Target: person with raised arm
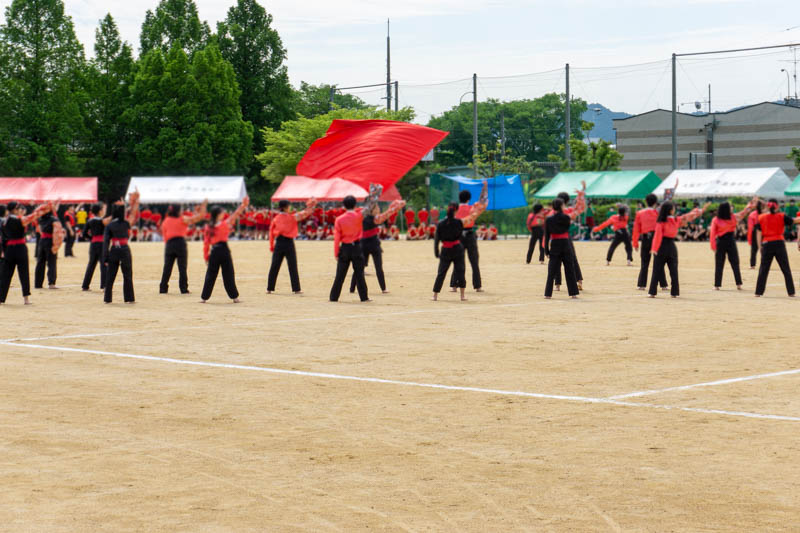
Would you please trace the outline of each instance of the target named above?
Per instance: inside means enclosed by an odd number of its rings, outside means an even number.
[[[696,208],[690,212],[680,216],[674,216],[675,207],[672,201],[666,201],[661,206],[656,223],[655,233],[650,253],[655,254],[653,270],[649,292],[649,297],[654,298],[657,294],[659,280],[665,273],[665,266],[669,268],[671,283],[670,291],[673,298],[679,297],[680,291],[678,273],[678,253],[674,241],[680,227],[685,225],[701,216],[711,203],[707,203],[701,208]]]
[[[90,207],[91,216],[85,224],[85,235],[90,238],[89,251],[89,258],[82,285],[82,291],[89,291],[91,282],[96,267],[99,263],[100,275],[100,289],[104,291],[106,284],[106,270],[103,261],[103,247],[105,228],[107,224],[111,221],[111,217],[106,217],[106,205],[102,202],[97,202]]]
[[[726,256],[732,268],[737,289],[742,290],[742,279],[738,252],[736,243],[735,234],[738,223],[746,217],[752,209],[754,209],[759,200],[756,196],[747,205],[743,211],[733,214],[730,202],[723,202],[718,206],[717,214],[711,222],[710,235],[711,250],[715,252],[715,267],[714,286],[715,290],[720,290]]]
[[[641,249],[640,258],[641,262],[637,285],[638,290],[647,290],[647,286],[648,274],[651,261],[651,250],[658,214],[656,207],[658,200],[657,196],[651,193],[646,196],[645,200],[647,207],[638,211],[635,218],[633,230],[632,245],[634,249],[639,250],[639,241],[641,236]],[[659,280],[659,284],[664,291],[667,287],[666,274],[662,271],[663,276]]]
[[[29,267],[29,259],[25,236],[27,227],[50,209],[50,205],[41,205],[31,214],[27,216],[25,206],[13,201],[8,203],[6,207],[7,215],[0,228],[0,238],[3,248],[0,263],[0,304],[5,303],[15,270],[19,278],[23,298],[25,306],[31,304],[30,297],[31,293]]]
[[[118,270],[122,270],[123,280],[123,295],[125,304],[131,304],[135,303],[132,269],[132,257],[128,242],[131,228],[137,223],[139,216],[139,191],[130,194],[130,205],[127,211],[124,201],[120,200],[113,205],[111,220],[105,227],[103,245],[103,261],[106,271],[106,283],[104,293],[104,302],[108,304],[112,303],[113,286]]]
[[[272,252],[272,260],[268,275],[267,294],[272,294],[275,290],[276,283],[280,268],[285,257],[289,271],[291,287],[294,294],[302,294],[299,277],[296,252],[294,239],[299,235],[298,222],[305,220],[314,212],[317,202],[315,198],[311,198],[307,203],[304,210],[293,213],[289,212],[290,202],[286,200],[279,200],[279,212],[272,221],[269,232],[270,251]]]
[[[563,213],[571,217],[574,213],[573,219],[585,211],[587,205],[585,195],[586,185],[585,181],[581,181],[581,189],[575,191],[576,197],[574,207],[569,207],[570,197],[567,192],[561,192],[556,196],[562,200],[562,209]],[[583,291],[582,282],[583,281],[582,272],[577,257],[572,239],[568,239],[571,250],[571,255],[574,260],[573,268],[575,273],[578,289]],[[556,290],[560,290],[560,286],[562,282],[561,272],[560,270],[556,273],[554,282]],[[555,211],[551,209],[548,216],[555,214]]]
[[[465,267],[465,251],[461,239],[465,222],[472,222],[481,214],[478,210],[466,216],[463,220],[456,217],[459,205],[452,202],[448,207],[445,219],[438,223],[434,238],[434,256],[439,259],[438,273],[434,283],[432,300],[436,302],[451,264],[453,265],[453,275],[456,279],[457,287],[460,291],[462,301],[466,301],[465,292],[466,288]],[[443,245],[440,253],[439,243]]]
[[[760,233],[759,218],[763,211],[764,207],[763,202],[759,201],[756,205],[754,210],[750,214],[747,219],[747,239],[750,246],[750,266],[751,270],[756,268],[756,261],[760,246]]]
[[[210,221],[205,231],[204,240],[204,257],[207,263],[207,270],[201,297],[201,303],[206,303],[212,294],[216,280],[221,269],[224,287],[229,298],[235,303],[239,303],[239,293],[235,281],[234,265],[228,244],[228,238],[236,226],[236,222],[249,206],[249,197],[245,196],[240,206],[231,215],[226,218],[226,212],[221,206],[214,206],[209,210]]]
[[[455,216],[463,221],[463,229],[461,238],[461,242],[464,248],[471,267],[472,275],[472,283],[473,287],[476,292],[483,292],[479,263],[479,255],[476,235],[474,229],[475,219],[488,208],[488,182],[484,178],[480,196],[478,201],[472,205],[467,204],[471,199],[471,194],[469,190],[462,190],[459,194],[459,206]],[[455,275],[452,275],[450,283],[451,291],[455,292],[457,287]]]
[[[607,254],[607,265],[610,265],[615,250],[619,245],[624,243],[627,257],[627,265],[631,266],[633,260],[631,238],[627,228],[629,219],[627,205],[619,206],[617,214],[613,215],[600,225],[593,228],[591,232],[598,232],[611,225],[614,231],[614,237],[609,247]]]
[[[755,297],[760,297],[764,294],[769,271],[774,258],[777,262],[783,274],[788,296],[795,297],[795,291],[792,275],[785,244],[785,226],[800,223],[800,217],[794,219],[779,211],[777,200],[771,198],[767,204],[767,212],[760,215],[758,219],[761,235],[759,246],[761,250],[761,259],[755,293]]]
[[[405,205],[405,200],[395,200],[386,211],[381,212],[378,202],[383,189],[381,185],[370,184],[370,194],[363,212],[362,231],[360,240],[363,253],[365,257],[365,266],[368,262],[371,255],[380,288],[383,294],[388,294],[382,263],[382,250],[379,236],[381,226],[395,213],[399,212]],[[356,289],[356,278],[355,273],[351,279],[350,292],[354,293]],[[422,218],[422,210],[418,214]],[[424,216],[427,218],[427,211]]]
[[[575,267],[574,248],[569,237],[569,229],[574,219],[579,215],[579,211],[573,209],[568,215],[564,209],[564,203],[562,198],[558,197],[552,202],[552,214],[546,219],[544,240],[545,254],[549,257],[548,272],[544,295],[546,299],[551,299],[556,278],[560,277],[562,263],[569,296],[574,299],[579,297],[579,287]]]
[[[182,212],[181,206],[174,204],[168,206],[166,214],[159,226],[158,230],[165,244],[164,263],[159,290],[160,294],[168,294],[169,282],[175,262],[177,261],[179,276],[179,287],[181,294],[189,294],[187,265],[188,261],[187,238],[190,226],[204,219],[206,214],[208,201],[206,200],[188,215]]]
[[[57,216],[58,205],[51,203],[47,204],[48,209],[43,211],[38,221],[40,233],[36,256],[37,260],[34,273],[34,288],[39,289],[43,288],[46,268],[48,289],[56,289],[58,251],[64,239],[64,231],[62,225]]]

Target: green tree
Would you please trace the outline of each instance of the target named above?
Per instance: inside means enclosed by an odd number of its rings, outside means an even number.
[[[5,22],[0,28],[0,108],[3,118],[0,128],[0,170],[6,175],[79,175],[83,169],[77,149],[85,135],[82,111],[87,96],[83,88],[84,51],[75,34],[71,18],[64,13],[64,6],[62,0],[15,0],[5,9]]]
[[[312,85],[305,82],[301,82],[301,86],[299,90],[295,91],[294,100],[294,109],[299,116],[310,118],[327,114],[332,108],[363,110],[369,109],[371,107],[358,97],[353,95],[334,91],[333,106],[331,106],[330,97],[331,89],[333,86],[325,84],[319,85]]]
[[[565,95],[550,93],[538,98],[505,102],[492,99],[478,103],[478,135],[479,145],[494,146],[502,136],[504,121],[505,127],[506,148],[512,156],[519,156],[528,161],[548,161],[548,155],[558,153],[559,145],[564,143],[565,133]],[[464,102],[439,116],[431,119],[428,126],[451,132],[449,136],[440,144],[437,155],[442,163],[448,165],[462,165],[471,162],[473,143],[472,102]],[[582,99],[573,99],[571,103],[571,129],[573,137],[582,140],[584,124],[580,116],[589,106]]]
[[[176,44],[180,47],[190,56],[207,44],[211,33],[210,29],[207,23],[199,18],[197,7],[194,0],[161,0],[156,8],[155,12],[147,10],[141,31],[140,40],[140,51],[142,55],[158,47],[166,55]]]
[[[212,45],[196,52],[191,62],[185,52],[176,44],[165,59],[159,48],[152,50],[142,58],[131,92],[131,106],[123,115],[126,125],[132,132],[138,170],[144,173],[167,173],[177,175],[205,174],[222,175],[240,172],[247,168],[252,156],[252,124],[243,120],[239,103],[240,94],[232,66],[223,59],[217,47]]]
[[[117,196],[122,192],[125,180],[130,174],[134,160],[126,128],[122,121],[123,114],[130,104],[130,89],[133,82],[135,66],[131,47],[120,38],[119,29],[109,13],[100,23],[95,33],[95,57],[90,63],[88,78],[89,106],[86,123],[90,133],[86,146],[87,160],[87,171],[99,177],[102,196]]]
[[[288,175],[294,175],[298,164],[313,142],[325,135],[334,119],[383,119],[409,122],[413,120],[415,114],[411,108],[405,108],[396,112],[373,108],[366,109],[336,109],[328,113],[310,118],[301,117],[297,119],[284,122],[279,131],[268,127],[262,129],[265,150],[255,157],[263,167],[262,175],[269,183],[278,184]]]
[[[597,142],[586,143],[580,140],[570,139],[570,143],[571,156],[573,161],[573,165],[571,169],[569,162],[564,159],[564,145],[560,147],[561,156],[551,155],[550,160],[555,162],[559,162],[561,167],[562,171],[591,171],[620,170],[619,166],[624,156],[613,148],[611,144],[603,139]]]
[[[798,170],[800,170],[800,148],[796,147],[795,147],[791,150],[790,154],[787,155],[787,159],[793,159],[795,165]]]
[[[251,122],[258,131],[264,127],[278,128],[283,121],[295,118],[292,109],[293,92],[285,65],[286,53],[278,32],[272,27],[273,17],[260,5],[254,0],[238,0],[236,6],[230,8],[224,21],[217,24],[217,35],[219,47],[223,57],[232,64],[241,92],[241,106],[244,119]],[[261,135],[255,134],[260,144]]]

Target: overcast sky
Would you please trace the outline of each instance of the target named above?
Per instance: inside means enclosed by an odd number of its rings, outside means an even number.
[[[345,86],[384,82],[386,19],[392,20],[392,79],[400,81],[400,104],[415,106],[421,122],[457,103],[470,88],[473,71],[479,75],[478,96],[505,99],[535,97],[552,90],[563,91],[564,71],[500,79],[494,78],[562,69],[567,61],[573,66],[572,93],[616,110],[637,113],[670,105],[670,74],[667,59],[674,53],[800,42],[800,10],[794,0],[739,1],[735,0],[626,0],[601,3],[584,0],[541,1],[537,0],[370,0],[279,0],[262,3],[272,15],[287,50],[291,82],[332,83]],[[728,59],[680,60],[678,99],[684,111],[690,111],[694,101],[707,99],[707,85],[711,83],[714,110],[785,97],[787,79],[781,68],[793,69],[789,50]],[[139,31],[146,9],[154,9],[159,0],[64,0],[88,55],[93,53],[94,31],[99,20],[109,11],[119,24],[124,38],[138,51]],[[196,0],[201,17],[214,27],[236,0]],[[360,97],[377,105],[384,91],[360,92]],[[649,63],[631,68],[607,69],[602,67]],[[433,86],[418,86],[454,80],[464,81]],[[0,7],[7,7],[12,0],[0,0]]]

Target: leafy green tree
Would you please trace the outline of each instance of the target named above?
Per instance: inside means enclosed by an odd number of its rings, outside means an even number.
[[[551,155],[550,160],[555,162],[559,162],[561,167],[562,171],[591,171],[620,170],[619,166],[624,156],[613,148],[611,144],[603,139],[598,142],[592,142],[588,144],[580,140],[570,139],[570,147],[573,164],[572,168],[570,168],[569,162],[564,159],[564,145],[560,147],[561,156]]]
[[[180,47],[190,56],[207,44],[211,33],[210,29],[207,23],[199,18],[197,7],[194,0],[161,0],[156,8],[155,12],[147,10],[141,31],[140,40],[140,51],[142,55],[158,47],[166,55],[176,44]]]
[[[289,82],[287,70],[285,65],[286,53],[278,32],[272,27],[273,17],[260,5],[254,0],[238,0],[236,6],[230,8],[224,21],[217,24],[218,44],[223,57],[232,64],[241,92],[241,106],[244,119],[251,122],[258,131],[264,127],[278,128],[283,121],[295,118],[292,110],[293,90]],[[255,134],[260,143],[261,135]]]
[[[800,170],[800,148],[796,147],[793,147],[789,155],[787,155],[787,159],[793,159],[795,165],[798,170]]]
[[[550,93],[538,98],[505,102],[492,99],[478,103],[478,135],[479,145],[494,146],[502,136],[502,121],[505,123],[506,148],[512,156],[519,156],[528,161],[547,161],[549,155],[558,153],[559,145],[564,144],[565,96],[554,93]],[[471,162],[473,145],[472,102],[464,102],[439,116],[431,119],[428,126],[451,132],[449,136],[440,144],[437,155],[442,163],[448,165],[461,165]],[[571,103],[571,130],[574,138],[582,139],[584,124],[580,117],[589,106],[582,99],[573,99]]]
[[[5,9],[5,22],[0,28],[0,108],[3,119],[0,128],[0,170],[6,175],[76,175],[82,172],[82,163],[76,149],[85,134],[81,110],[87,98],[83,87],[84,51],[75,34],[71,18],[64,13],[64,6],[62,0],[15,0]]]
[[[413,120],[415,114],[411,108],[405,108],[396,112],[373,108],[366,109],[336,109],[328,113],[310,118],[301,117],[295,120],[287,121],[283,123],[280,130],[269,128],[263,128],[265,151],[255,157],[263,167],[262,176],[269,182],[273,184],[279,184],[286,176],[295,174],[297,165],[313,142],[325,135],[334,119],[383,119],[409,122]]]
[[[508,147],[503,154],[501,142],[497,141],[494,147],[489,148],[485,145],[481,145],[479,151],[478,156],[474,163],[470,163],[470,167],[474,169],[477,175],[481,177],[491,178],[499,175],[507,175],[522,174],[532,177],[538,177],[543,174],[542,170],[536,166],[535,162],[530,162],[523,157],[515,154]]]
[[[87,115],[87,127],[90,133],[86,146],[87,160],[87,171],[98,176],[100,180],[101,196],[116,196],[121,193],[126,178],[130,175],[134,161],[127,130],[122,121],[122,116],[130,103],[130,89],[133,82],[135,66],[131,46],[121,40],[118,27],[109,13],[100,23],[95,33],[95,57],[90,63],[87,84],[89,95],[89,103]]]
[[[223,59],[218,48],[214,44],[196,52],[191,62],[185,52],[176,44],[165,59],[159,48],[152,50],[143,56],[131,92],[131,106],[123,115],[125,123],[133,134],[134,150],[139,171],[146,173],[166,173],[178,175],[204,174],[221,175],[237,173],[247,168],[252,156],[252,124],[243,120],[239,103],[240,93],[232,66]]]
[[[303,117],[310,118],[327,114],[333,108],[363,110],[372,108],[358,97],[350,94],[342,93],[335,91],[332,106],[330,101],[331,85],[312,85],[305,82],[301,82],[301,88],[295,92],[294,108],[297,114]]]

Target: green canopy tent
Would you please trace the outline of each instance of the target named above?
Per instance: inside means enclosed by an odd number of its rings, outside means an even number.
[[[599,173],[597,178],[590,184],[587,179],[587,186],[586,197],[591,198],[623,199],[627,200],[642,199],[655,190],[661,183],[661,179],[652,171],[610,171]]]
[[[784,194],[787,196],[800,196],[800,176],[798,176],[785,191]]]
[[[561,192],[567,192],[570,196],[574,196],[576,190],[582,189],[581,181],[585,181],[588,189],[602,173],[598,172],[561,172],[554,177],[543,187],[534,193],[534,198],[538,199],[547,200],[554,199]]]

